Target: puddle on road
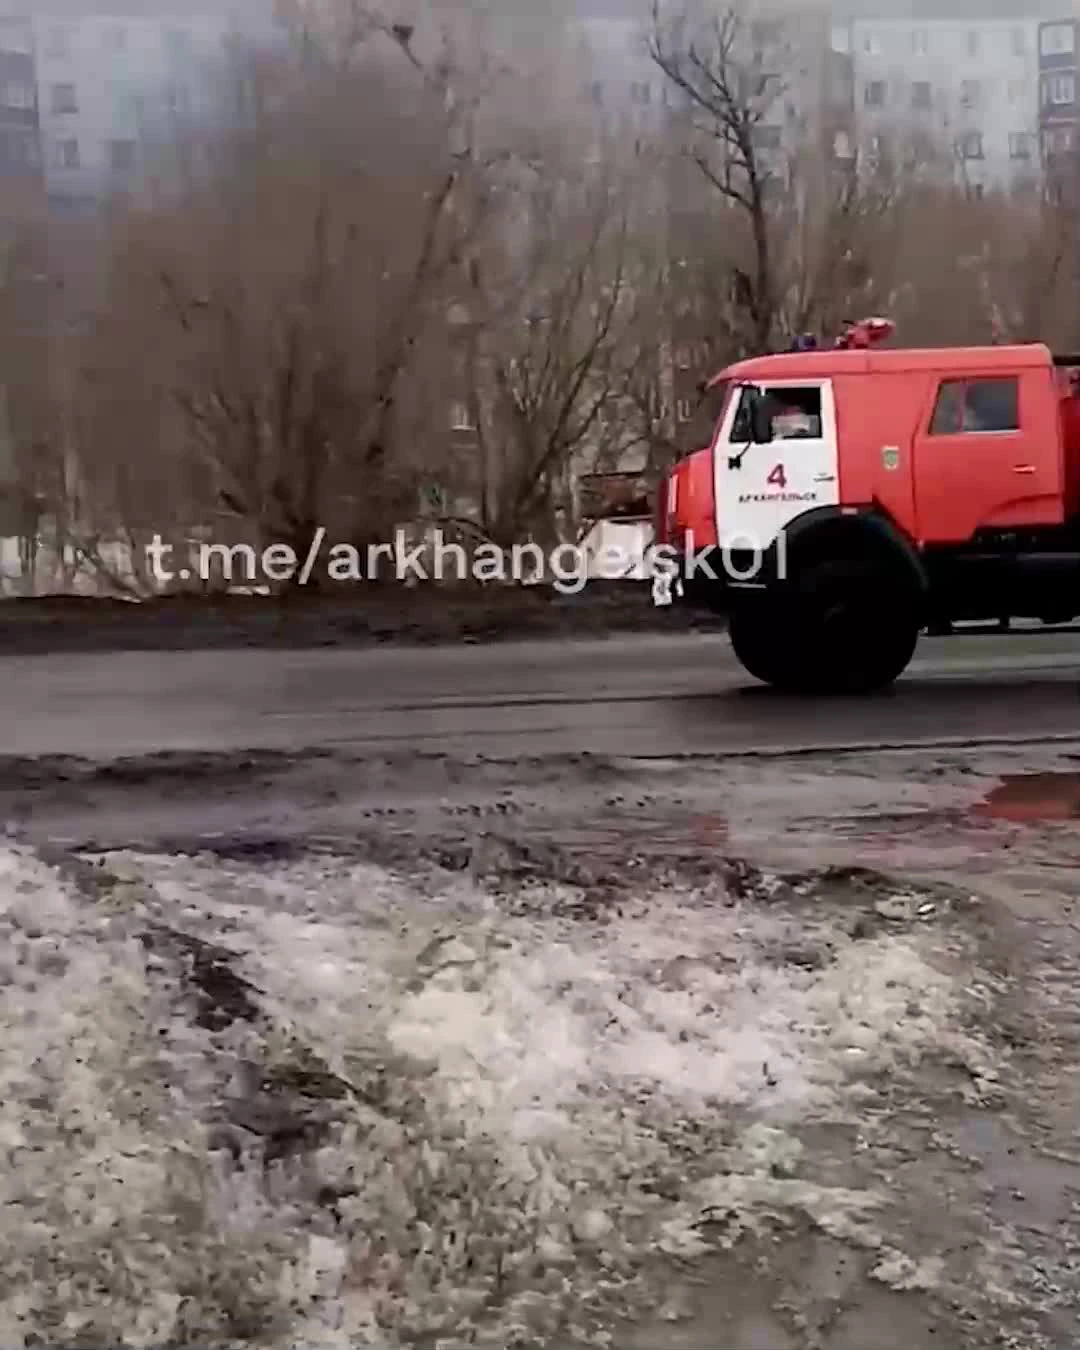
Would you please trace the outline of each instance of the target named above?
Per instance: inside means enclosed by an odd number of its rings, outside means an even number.
[[[1003,776],[980,800],[949,806],[914,805],[906,809],[808,816],[778,816],[775,821],[757,819],[741,810],[735,817],[713,810],[669,811],[653,809],[602,812],[559,824],[551,832],[554,843],[573,854],[586,856],[593,865],[610,859],[617,866],[636,854],[670,865],[690,861],[699,866],[709,859],[735,854],[763,861],[774,856],[778,830],[786,847],[827,846],[832,841],[871,851],[875,860],[894,848],[915,849],[920,856],[953,849],[990,856],[998,850],[1022,846],[1012,833],[994,826],[1080,822],[1080,771],[1013,774]]]
[[[965,808],[918,810],[903,812],[877,812],[845,821],[840,828],[843,833],[885,832],[893,837],[937,827],[953,832],[967,825],[1002,821],[1020,824],[1080,820],[1080,772],[1042,772],[1004,776],[998,785],[977,802]]]
[[[1008,776],[971,810],[977,818],[1002,820],[1020,823],[1049,821],[1080,820],[1080,772],[1049,772]]]

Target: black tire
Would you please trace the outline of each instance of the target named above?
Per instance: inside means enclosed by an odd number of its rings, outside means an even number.
[[[890,687],[908,666],[915,651],[921,626],[916,590],[899,569],[869,557],[864,560],[829,561],[814,565],[795,581],[794,612],[794,646],[799,668],[799,685],[808,693],[857,695],[872,693]]]
[[[792,681],[793,671],[790,644],[790,625],[781,618],[780,606],[763,599],[733,607],[728,617],[728,633],[735,656],[746,671],[757,680],[778,688],[794,688]]]
[[[733,608],[729,620],[729,634],[735,656],[750,675],[780,691],[816,695],[862,695],[888,688],[909,664],[918,641],[920,622],[915,592],[897,571],[870,559],[862,561],[831,561],[814,564],[792,581],[790,591],[756,597]]]

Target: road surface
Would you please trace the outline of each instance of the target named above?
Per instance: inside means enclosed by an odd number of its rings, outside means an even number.
[[[10,1293],[0,1319],[46,1344],[66,1317],[90,1318],[93,1344],[145,1342],[146,1308],[161,1310],[157,1343],[219,1343],[247,1326],[268,1346],[455,1340],[507,1345],[520,1327],[602,1326],[627,1350],[705,1346],[925,1347],[1074,1349],[1080,1313],[1076,1041],[1080,1010],[1075,838],[1064,819],[1077,779],[1071,746],[715,762],[709,752],[1077,734],[1080,634],[927,640],[908,678],[882,698],[809,702],[775,697],[739,672],[723,635],[416,649],[89,654],[7,659],[0,754],[128,755],[165,750],[283,749],[293,754],[79,765],[0,761],[0,955],[1,1128],[22,1147],[0,1230]],[[1036,810],[1025,825],[988,809],[1020,774]],[[362,1323],[375,1286],[382,1326]],[[303,747],[329,745],[353,752],[319,759]],[[287,1150],[296,1166],[266,1169]]]
[[[0,662],[5,686],[0,754],[109,757],[175,750],[282,749],[334,746],[379,753],[398,750],[507,757],[588,752],[642,757],[984,738],[1031,739],[1080,733],[1080,633],[1059,631],[1011,636],[983,635],[924,640],[906,677],[889,693],[871,699],[810,701],[778,696],[741,672],[723,635],[613,637],[592,641],[554,641],[417,649],[124,653],[13,657]]]

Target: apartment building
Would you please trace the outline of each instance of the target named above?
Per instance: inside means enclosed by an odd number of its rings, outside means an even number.
[[[602,123],[654,129],[661,124],[665,106],[665,81],[649,53],[650,17],[648,7],[619,0],[583,0],[582,8],[569,29],[571,42],[576,44],[577,67],[582,76],[581,98],[590,108],[590,116]]]
[[[272,20],[259,15],[251,0],[0,0],[0,166],[39,167],[53,206],[91,201],[129,182],[153,147],[189,122],[211,114],[218,96],[227,42],[234,34],[264,31]]]
[[[1041,172],[1039,133],[1046,94],[1061,87],[1047,83],[1042,71],[1045,21],[1053,16],[1054,0],[911,0],[904,12],[886,0],[843,0],[834,11],[832,49],[850,56],[854,73],[854,109],[862,141],[892,142],[900,149],[923,155],[935,154],[952,163],[959,178],[975,193],[1034,180]]]
[[[0,176],[9,189],[12,181],[36,182],[40,176],[41,164],[37,93],[35,75],[33,27],[27,18],[0,16]]]
[[[1056,174],[1066,157],[1073,159],[1079,146],[1078,127],[1080,120],[1080,89],[1078,85],[1078,24],[1075,18],[1066,14],[1042,21],[1038,27],[1039,81],[1039,128],[1043,159],[1048,168]]]

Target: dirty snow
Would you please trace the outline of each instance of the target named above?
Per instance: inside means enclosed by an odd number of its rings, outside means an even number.
[[[896,1076],[940,1053],[985,1069],[988,1051],[966,1030],[967,992],[941,954],[941,932],[918,924],[859,939],[840,913],[734,903],[719,893],[670,890],[626,896],[618,915],[589,923],[555,916],[557,893],[536,887],[507,914],[496,899],[459,878],[408,881],[377,868],[323,859],[267,869],[200,859],[119,855],[105,859],[94,881],[55,871],[26,850],[0,851],[0,1141],[7,1163],[0,1181],[0,1344],[59,1343],[90,1346],[405,1345],[424,1333],[463,1342],[472,1327],[491,1345],[590,1338],[607,1308],[648,1300],[659,1253],[702,1250],[702,1219],[793,1206],[827,1225],[868,1223],[878,1197],[818,1186],[801,1172],[800,1125],[856,1111],[875,1075]],[[195,1025],[190,974],[140,940],[154,923],[231,950],[236,974],[256,991],[259,1016],[215,1028]],[[267,1079],[289,1080],[304,1055],[343,1089],[318,1105],[267,1098]],[[306,1145],[269,1154],[267,1112],[319,1119]],[[820,955],[794,963],[777,955],[796,942]]]

